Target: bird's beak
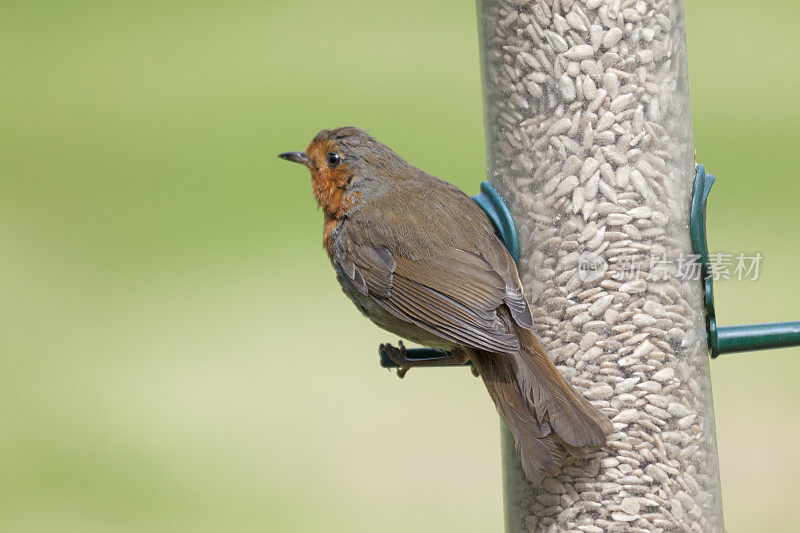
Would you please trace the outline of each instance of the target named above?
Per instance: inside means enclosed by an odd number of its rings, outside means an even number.
[[[310,161],[304,152],[285,152],[287,153],[282,153],[277,157],[293,162],[302,164],[306,166],[310,166]]]

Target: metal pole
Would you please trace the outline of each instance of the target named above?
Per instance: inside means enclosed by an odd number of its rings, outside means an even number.
[[[694,168],[686,52],[685,18],[682,0],[478,0],[478,11],[482,42],[489,179],[510,206],[518,227],[521,248],[519,269],[528,296],[536,310],[535,330],[562,373],[616,424],[607,446],[582,459],[568,458],[560,475],[533,487],[521,471],[512,442],[504,438],[504,477],[507,531],[652,529],[708,531],[724,530],[701,283],[687,271],[692,252],[688,224]]]
[[[800,322],[783,322],[781,323],[773,323],[739,326],[717,327],[718,348],[720,353],[732,353],[776,348],[797,346],[800,339]]]

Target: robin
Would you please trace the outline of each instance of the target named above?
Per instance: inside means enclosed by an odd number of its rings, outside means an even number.
[[[532,483],[539,483],[546,474],[557,474],[566,455],[584,456],[590,447],[604,446],[613,424],[563,379],[532,332],[533,320],[514,261],[495,234],[490,220],[468,196],[452,185],[413,166],[364,131],[351,126],[318,132],[304,152],[287,152],[278,156],[310,168],[312,192],[324,213],[323,243],[344,292],[362,313],[380,327],[410,341],[448,351],[448,363],[461,364],[470,361],[482,379],[506,427],[512,432],[526,475]],[[404,372],[425,363],[407,358],[403,342],[380,346]]]

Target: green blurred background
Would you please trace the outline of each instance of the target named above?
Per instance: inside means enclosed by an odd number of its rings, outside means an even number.
[[[342,296],[320,245],[321,223],[304,170],[275,158],[278,152],[303,148],[318,129],[349,124],[363,126],[419,166],[475,192],[485,163],[475,8],[471,1],[206,2],[81,1],[4,3],[0,20],[0,247],[2,258],[0,325],[0,531],[497,531],[502,522],[497,419],[482,386],[463,369],[413,372],[402,382],[377,366],[376,345],[392,338],[366,322]],[[788,0],[764,2],[708,0],[687,5],[696,156],[719,178],[709,207],[711,250],[761,253],[765,256],[759,281],[717,283],[720,324],[800,319],[796,146],[800,131],[796,26],[800,4]],[[730,531],[794,529],[800,440],[800,349],[724,357],[712,364],[726,521]]]

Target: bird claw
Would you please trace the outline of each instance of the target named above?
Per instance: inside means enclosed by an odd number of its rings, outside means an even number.
[[[385,353],[394,363],[398,365],[397,374],[400,379],[403,379],[407,373],[411,368],[411,362],[406,355],[406,348],[402,340],[398,340],[398,347],[395,347],[391,344],[381,344],[379,349]]]

